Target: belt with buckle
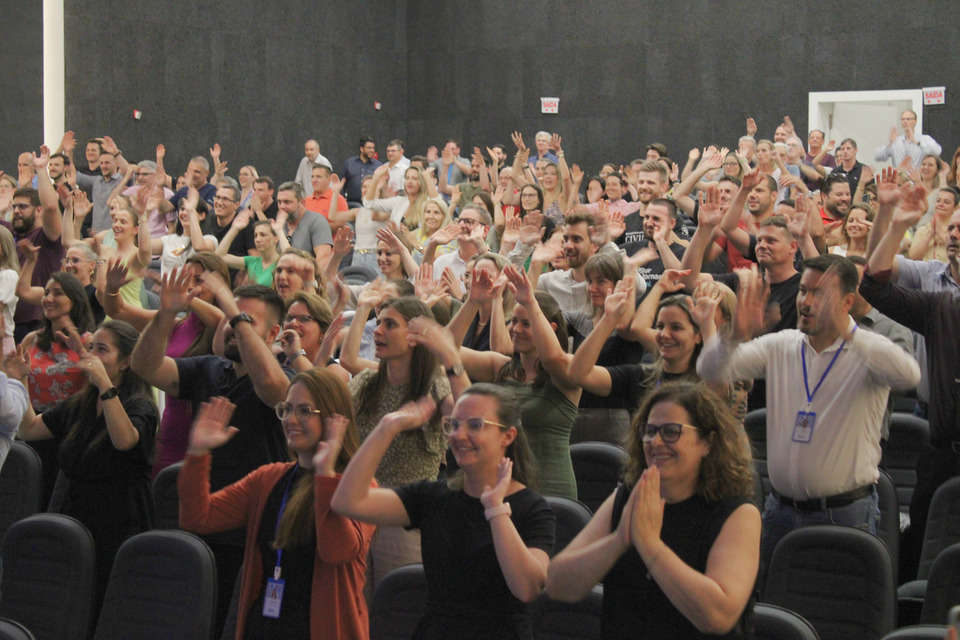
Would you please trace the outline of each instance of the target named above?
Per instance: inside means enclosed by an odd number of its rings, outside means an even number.
[[[789,506],[799,511],[807,512],[820,511],[828,509],[842,508],[851,504],[855,501],[870,496],[873,491],[873,485],[867,485],[847,492],[826,497],[798,500],[783,496],[774,489],[773,493],[782,504]]]

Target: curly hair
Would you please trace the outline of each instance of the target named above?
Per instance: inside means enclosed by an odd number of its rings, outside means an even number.
[[[672,403],[684,409],[689,416],[692,425],[700,428],[696,432],[700,439],[709,441],[710,448],[700,465],[696,490],[697,495],[708,501],[717,501],[738,496],[752,496],[754,489],[754,483],[750,450],[745,433],[723,400],[704,385],[687,382],[671,382],[664,385],[649,394],[640,408],[632,419],[627,448],[630,458],[624,470],[624,482],[631,487],[636,484],[647,465],[644,449],[643,435],[639,430],[639,426],[646,422],[653,407],[662,403]]]

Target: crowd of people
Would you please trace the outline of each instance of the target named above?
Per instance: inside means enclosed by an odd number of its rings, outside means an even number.
[[[916,114],[908,110],[875,157],[876,168],[857,161],[857,142],[811,131],[804,145],[788,116],[763,140],[755,122],[674,162],[661,142],[589,173],[566,160],[561,135],[540,131],[529,149],[518,131],[507,145],[475,146],[467,159],[454,139],[407,159],[402,140],[390,140],[383,163],[367,137],[337,171],[311,139],[290,181],[276,181],[245,164],[232,179],[217,143],[180,173],[167,173],[162,143],[150,159],[127,160],[111,136],[89,139],[79,159],[72,131],[55,148],[20,154],[17,177],[0,173],[0,304],[3,332],[0,456],[16,436],[38,447],[50,509],[74,516],[90,528],[96,544],[101,598],[116,551],[125,539],[152,526],[151,477],[179,461],[180,525],[203,536],[216,556],[219,583],[218,624],[222,624],[241,570],[237,638],[368,637],[368,605],[377,584],[400,565],[423,562],[429,601],[417,638],[531,638],[528,603],[542,593],[575,602],[602,581],[604,638],[744,636],[757,586],[778,540],[798,526],[832,523],[878,532],[877,484],[892,392],[916,393],[916,413],[930,420],[933,444],[921,461],[904,557],[918,557],[932,492],[960,469],[960,342],[960,193],[956,184],[960,149],[946,162],[934,138],[916,132]],[[569,444],[600,440],[625,447],[630,457],[619,485],[571,544],[555,555],[556,519],[544,496],[578,497]],[[765,406],[771,495],[759,496],[743,417]]]

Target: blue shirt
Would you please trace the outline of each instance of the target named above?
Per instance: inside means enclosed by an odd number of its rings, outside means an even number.
[[[341,177],[344,182],[343,194],[348,202],[361,202],[362,198],[362,191],[361,189],[363,177],[370,175],[382,164],[379,160],[372,158],[366,162],[363,162],[358,155],[347,159],[344,163],[341,173]]]

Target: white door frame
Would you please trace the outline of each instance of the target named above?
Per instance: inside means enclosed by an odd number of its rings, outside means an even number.
[[[906,89],[902,90],[812,92],[808,93],[808,130],[826,130],[826,124],[820,122],[820,105],[825,103],[862,102],[912,101],[912,110],[917,114],[916,132],[921,133],[923,129],[923,89]]]

